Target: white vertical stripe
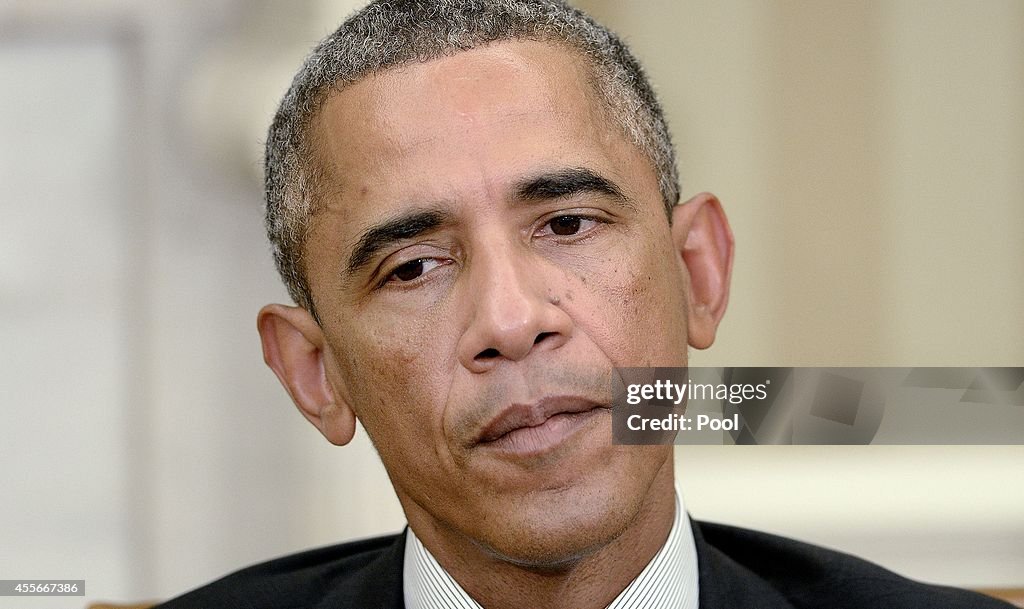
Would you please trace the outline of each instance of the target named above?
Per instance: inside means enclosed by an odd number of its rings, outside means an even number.
[[[676,505],[674,521],[666,542],[636,578],[608,605],[607,609],[698,609],[699,586],[697,554],[689,519],[686,514],[678,488],[675,493]],[[407,535],[403,575],[403,593],[406,609],[482,609],[436,560],[409,528]]]

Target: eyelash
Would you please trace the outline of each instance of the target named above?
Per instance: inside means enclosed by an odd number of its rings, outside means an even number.
[[[451,262],[430,256],[417,258],[401,263],[385,274],[381,280],[376,284],[376,289],[381,289],[389,287],[393,287],[399,289],[416,285],[423,277],[433,269],[428,270],[422,273],[418,276],[408,281],[392,281],[396,274],[403,268],[414,263],[431,261],[438,262],[437,267],[445,266]]]
[[[375,289],[382,289],[391,286],[398,288],[412,287],[418,283],[420,279],[434,269],[430,269],[407,281],[392,281],[397,273],[406,266],[421,262],[433,261],[438,262],[437,267],[445,266],[451,262],[429,256],[409,260],[398,265],[388,271],[375,287]],[[607,224],[608,220],[585,214],[566,214],[562,213],[547,220],[541,227],[549,227],[553,222],[561,220],[576,220],[582,223],[589,221],[596,225]],[[551,231],[551,236],[571,239],[577,241],[586,237],[596,227],[591,227],[587,229],[580,228],[577,232],[570,235],[558,235]],[[580,232],[584,233],[583,237],[579,237]]]
[[[556,235],[552,229],[551,236],[577,240],[584,238],[599,224],[606,224],[609,222],[601,218],[590,215],[582,214],[567,214],[563,213],[547,220],[541,227],[549,227],[555,222],[559,220],[575,220],[581,222],[593,222],[595,226],[588,228],[584,228],[580,227],[577,232],[570,235]],[[582,237],[579,233],[583,233]]]

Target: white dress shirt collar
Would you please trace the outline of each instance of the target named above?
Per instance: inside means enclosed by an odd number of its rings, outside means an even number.
[[[698,609],[698,567],[696,549],[689,519],[686,514],[679,491],[675,491],[676,502],[674,522],[665,543],[641,572],[610,604],[607,609]],[[403,593],[406,609],[482,609],[436,560],[409,528],[407,532],[403,576]]]

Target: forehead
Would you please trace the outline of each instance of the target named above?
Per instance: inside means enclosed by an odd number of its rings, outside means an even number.
[[[417,130],[455,118],[470,120],[475,113],[482,111],[502,111],[511,116],[517,109],[525,113],[541,111],[592,112],[599,109],[592,67],[577,51],[559,43],[523,40],[497,42],[428,61],[401,65],[366,77],[332,94],[314,122],[314,128],[321,137],[353,125],[351,120],[362,115],[361,125],[373,128],[383,135],[397,130]],[[442,106],[450,111],[439,115],[436,110]]]
[[[533,41],[503,41],[422,63],[409,64],[366,77],[331,95],[312,123],[311,135],[318,158],[336,187],[349,188],[371,164],[381,170],[400,161],[416,160],[417,155],[431,155],[457,144],[481,146],[509,133],[499,133],[502,127],[516,129],[539,122],[558,127],[543,140],[606,137],[610,125],[594,84],[593,70],[577,52],[561,44]],[[543,144],[533,132],[535,149]],[[469,136],[480,135],[475,142]]]
[[[455,117],[468,118],[480,111],[520,110],[525,113],[542,111],[589,112],[598,108],[596,90],[593,84],[593,68],[577,51],[561,43],[522,40],[498,42],[419,63],[406,64],[363,79],[346,89],[352,98],[375,98],[379,117],[390,111],[398,111],[412,122],[435,123]],[[452,114],[438,115],[435,111],[443,105]],[[333,100],[345,104],[344,92]]]

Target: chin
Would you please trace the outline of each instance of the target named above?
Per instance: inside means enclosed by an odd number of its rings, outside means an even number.
[[[613,522],[617,518],[605,518],[595,526],[588,526],[577,521],[569,522],[565,526],[556,528],[550,527],[521,531],[503,530],[503,538],[487,549],[500,560],[539,572],[556,572],[569,569],[615,540],[625,529],[628,522]]]
[[[648,489],[635,477],[628,483],[610,484],[597,481],[589,485],[536,492],[511,503],[501,516],[490,520],[497,528],[478,537],[491,554],[505,561],[539,571],[556,571],[570,567],[616,540],[636,519],[642,507]]]

